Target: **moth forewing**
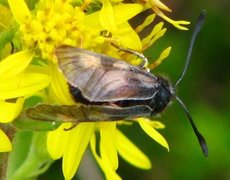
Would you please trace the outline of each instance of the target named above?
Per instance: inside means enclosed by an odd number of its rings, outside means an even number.
[[[77,88],[81,91],[84,97],[90,101],[103,102],[111,101],[128,100],[142,100],[151,99],[153,95],[156,91],[156,87],[160,85],[157,82],[157,77],[143,70],[128,64],[124,62],[104,55],[81,49],[68,46],[62,46],[57,48],[56,53],[58,60],[60,68],[65,76],[68,83]]]

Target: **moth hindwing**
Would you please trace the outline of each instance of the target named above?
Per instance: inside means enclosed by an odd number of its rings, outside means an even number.
[[[31,119],[43,121],[62,122],[72,122],[76,123],[81,122],[90,122],[107,121],[128,120],[132,119],[136,117],[145,116],[150,116],[151,112],[151,109],[147,106],[136,106],[124,108],[107,106],[103,106],[87,105],[89,106],[83,105],[74,105],[70,106],[60,105],[55,105],[41,104],[34,107],[30,108],[26,111],[27,117],[31,118]]]

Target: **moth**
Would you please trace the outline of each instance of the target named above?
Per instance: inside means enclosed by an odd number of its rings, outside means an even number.
[[[170,84],[168,80],[159,76],[156,76],[145,70],[142,66],[136,67],[117,59],[87,50],[69,46],[61,46],[56,49],[56,55],[58,59],[59,66],[66,79],[69,86],[70,92],[76,102],[79,102],[83,105],[75,105],[71,106],[61,105],[55,105],[41,104],[28,109],[26,113],[30,118],[38,120],[51,121],[74,122],[74,123],[85,122],[113,121],[124,120],[131,120],[138,117],[149,117],[154,116],[160,113],[164,110],[171,100],[175,98],[180,104],[184,110],[198,139],[204,155],[207,156],[208,152],[207,146],[204,138],[197,129],[192,118],[182,100],[176,95],[175,90],[176,87],[182,79],[188,67],[195,39],[204,21],[204,13],[202,13],[199,18],[194,32],[192,37],[184,70],[174,85]],[[144,57],[140,54],[134,52],[137,56]]]

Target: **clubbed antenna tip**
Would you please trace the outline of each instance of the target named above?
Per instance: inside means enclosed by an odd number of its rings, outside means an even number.
[[[195,41],[199,32],[203,25],[205,18],[206,10],[202,10],[202,11],[199,16],[197,20],[195,28],[193,33],[192,36],[189,47],[186,59],[184,68],[181,74],[175,83],[174,86],[175,87],[180,83],[186,73],[190,62],[191,56]]]
[[[203,153],[206,158],[208,155],[208,149],[205,139],[202,135],[198,130],[188,110],[182,100],[177,96],[175,96],[176,99],[179,103],[185,112],[188,118],[190,123],[197,138]]]

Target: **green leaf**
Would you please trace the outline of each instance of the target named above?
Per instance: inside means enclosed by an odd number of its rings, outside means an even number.
[[[15,136],[13,144],[13,150],[10,154],[8,163],[7,176],[6,180],[7,179],[19,180],[24,179],[30,179],[35,178],[40,174],[44,172],[51,164],[53,162],[50,157],[47,151],[46,144],[46,133],[37,133],[22,131],[18,131]]]
[[[4,5],[4,6],[8,5],[8,4],[7,0],[0,0],[0,4]]]
[[[12,42],[13,37],[17,29],[16,27],[11,27],[9,28],[5,31],[0,33],[0,58],[2,55],[3,51],[6,44]]]

